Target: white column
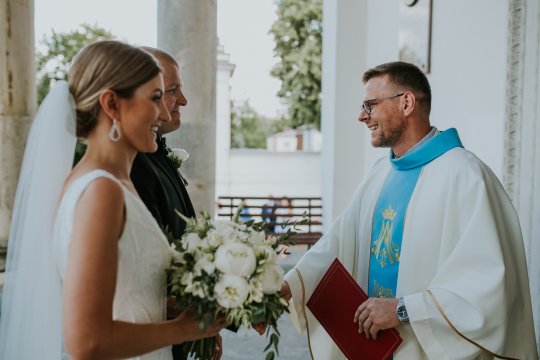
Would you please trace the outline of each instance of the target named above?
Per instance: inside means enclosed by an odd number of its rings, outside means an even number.
[[[182,124],[180,130],[172,133],[168,136],[171,147],[185,148],[190,154],[190,160],[182,167],[189,182],[188,191],[197,211],[206,211],[213,215],[215,207],[215,164],[216,142],[216,58],[217,36],[217,5],[215,0],[158,0],[158,47],[172,54],[179,61],[181,73],[184,84],[183,91],[189,101],[187,107],[181,109],[182,115]]]
[[[323,4],[323,28],[322,129],[323,142],[322,149],[322,178],[323,220],[325,231],[329,228],[333,219],[343,211],[351,195],[363,176],[364,158],[362,151],[366,143],[365,134],[362,133],[362,126],[357,122],[363,93],[362,75],[366,67],[365,50],[367,39],[367,0],[325,0]]]
[[[540,39],[540,5],[537,0],[510,0],[509,17],[507,79],[507,109],[504,169],[504,184],[518,212],[522,229],[527,257],[537,341],[540,345],[540,258],[540,202]]]
[[[231,195],[230,188],[231,188],[230,177],[229,154],[231,142],[231,115],[230,80],[236,66],[229,61],[229,54],[225,53],[223,46],[219,45],[217,55],[217,74],[216,119],[217,123],[216,140],[216,196]]]
[[[34,113],[36,100],[34,60],[34,0],[0,0],[0,123],[0,272],[4,267],[3,258],[1,249],[7,246],[13,203],[29,124]]]

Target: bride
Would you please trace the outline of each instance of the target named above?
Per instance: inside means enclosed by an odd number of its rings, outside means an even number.
[[[167,119],[169,114],[163,103],[163,81],[160,69],[153,57],[142,50],[117,41],[102,41],[86,47],[75,58],[69,74],[69,83],[58,82],[40,108],[29,135],[15,201],[9,244],[9,250],[0,323],[0,359],[107,359],[112,358],[171,359],[169,345],[216,335],[226,324],[221,320],[200,332],[196,318],[186,312],[172,320],[166,321],[166,270],[171,260],[171,250],[161,230],[138,196],[130,180],[131,164],[137,152],[154,152],[156,148],[156,133],[163,119]],[[76,136],[86,138],[88,146],[86,154],[75,168],[71,169]]]

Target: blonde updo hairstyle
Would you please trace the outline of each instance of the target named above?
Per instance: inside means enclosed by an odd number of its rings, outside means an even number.
[[[161,72],[161,68],[153,56],[141,49],[118,41],[100,41],[86,47],[79,52],[73,62],[68,77],[70,91],[75,101],[77,114],[76,129],[76,136],[84,138],[95,128],[101,108],[99,101],[99,97],[103,91],[109,89],[113,91],[121,98],[128,99],[132,97],[135,90],[141,85],[149,81]]]

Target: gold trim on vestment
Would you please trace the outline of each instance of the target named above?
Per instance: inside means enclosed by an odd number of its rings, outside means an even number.
[[[314,358],[311,345],[310,336],[309,326],[305,307],[305,287],[304,283],[303,278],[300,271],[299,270],[295,268],[295,269],[297,273],[301,284],[302,290],[302,302],[301,300],[302,306],[302,311],[303,315],[306,325],[307,334],[308,346],[310,353],[311,359],[314,360]]]
[[[441,314],[452,329],[455,332],[461,337],[470,343],[479,348],[483,351],[496,358],[510,360],[520,360],[516,358],[507,357],[500,355],[494,353],[472,340],[467,337],[460,332],[456,328],[449,319],[431,291],[430,289],[426,290],[433,300],[436,307]]]

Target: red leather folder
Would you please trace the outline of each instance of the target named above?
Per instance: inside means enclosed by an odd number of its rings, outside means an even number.
[[[402,340],[397,330],[393,329],[384,330],[379,332],[376,340],[366,338],[364,333],[358,334],[358,324],[354,322],[354,316],[358,306],[368,298],[364,292],[338,259],[335,259],[321,280],[307,303],[308,307],[346,357],[350,360],[384,360],[389,359],[400,344]]]

